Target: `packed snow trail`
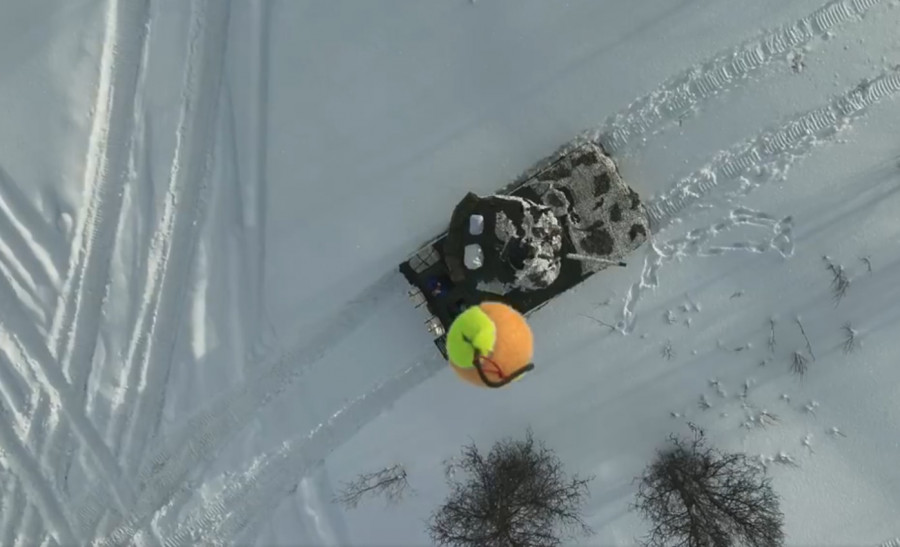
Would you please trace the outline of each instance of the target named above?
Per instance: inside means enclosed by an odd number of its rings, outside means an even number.
[[[307,473],[330,453],[346,442],[363,427],[380,416],[403,395],[446,368],[446,363],[432,348],[426,353],[420,356],[416,363],[348,403],[305,436],[285,441],[280,449],[255,459],[238,479],[228,483],[211,499],[207,499],[183,520],[175,533],[165,540],[165,547],[189,545],[200,539],[209,540],[217,544],[231,543],[246,526],[256,520],[271,514]]]
[[[179,489],[190,474],[215,457],[222,446],[242,429],[265,406],[281,394],[307,370],[349,336],[385,302],[401,293],[402,276],[395,272],[390,272],[344,305],[333,318],[321,324],[308,342],[291,351],[282,354],[250,380],[218,397],[183,426],[154,444],[154,449],[146,453],[136,474],[138,493],[132,510],[107,538],[112,543],[126,543]],[[79,522],[93,522],[109,507],[100,489],[93,488],[77,506]]]
[[[118,446],[121,464],[130,473],[136,471],[145,452],[144,447],[151,441],[162,410],[165,386],[173,360],[173,350],[185,301],[185,291],[201,217],[204,213],[205,193],[211,183],[209,173],[220,93],[230,11],[230,2],[216,0],[212,3],[192,4],[186,65],[183,77],[183,91],[176,142],[162,217],[150,246],[150,274],[141,293],[142,299],[137,324],[130,340],[123,375],[127,378],[125,400],[116,400],[113,407],[114,429],[122,433]],[[130,423],[122,423],[114,418],[130,418]]]

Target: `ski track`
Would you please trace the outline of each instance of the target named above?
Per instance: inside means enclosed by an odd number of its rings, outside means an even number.
[[[22,307],[22,312],[33,319],[35,324],[43,324],[46,320],[46,313],[40,303],[36,293],[29,288],[29,283],[20,274],[16,269],[16,263],[14,258],[11,265],[9,261],[0,258],[0,280],[8,285],[10,289],[15,295]],[[13,256],[13,252],[0,239],[0,257],[7,256]]]
[[[267,3],[245,5],[250,13],[248,24],[252,53],[251,58],[257,71],[250,87],[250,120],[245,132],[251,146],[243,147],[238,143],[238,123],[231,84],[224,82],[226,110],[224,117],[232,171],[233,195],[237,198],[236,211],[241,227],[235,248],[240,260],[229,255],[233,268],[230,276],[232,309],[240,311],[240,318],[229,322],[236,354],[245,357],[250,350],[254,356],[262,352],[262,328],[268,328],[270,333],[276,331],[264,311],[264,271],[266,251],[265,238],[265,217],[267,174],[266,170],[269,63],[269,34],[271,5]]]
[[[145,52],[149,33],[149,1],[122,2],[110,0],[106,21],[106,35],[101,56],[100,81],[89,145],[87,167],[85,171],[86,206],[80,213],[80,221],[75,234],[73,252],[60,303],[55,313],[50,336],[51,351],[62,359],[70,376],[78,376],[85,371],[79,369],[80,363],[71,364],[73,354],[84,352],[79,346],[87,345],[92,348],[96,338],[102,299],[106,292],[107,274],[120,214],[124,186],[129,176],[128,161],[134,136],[135,108],[138,92],[138,81],[143,77]],[[81,330],[89,331],[94,336],[78,336]]]
[[[29,247],[18,235],[15,227],[7,216],[0,211],[0,234],[4,234],[0,241],[0,269],[5,277],[21,300],[29,302],[28,307],[36,310],[42,310],[41,301],[41,286],[47,287],[51,282],[37,278],[40,274],[39,267],[33,257],[29,260]],[[37,318],[40,324],[45,322],[45,314],[40,311]],[[2,203],[2,196],[0,196],[0,203]]]
[[[0,412],[7,414],[12,414],[16,427],[22,431],[26,431],[31,421],[32,407],[31,395],[33,390],[21,368],[11,361],[5,353],[0,352],[0,392],[3,398],[3,402],[0,406]]]
[[[241,185],[242,218],[244,230],[246,256],[252,256],[254,260],[244,260],[245,267],[249,269],[248,277],[254,287],[252,317],[253,324],[259,328],[265,319],[262,307],[264,300],[264,270],[266,249],[265,240],[265,219],[267,172],[268,120],[268,85],[270,78],[270,49],[271,3],[262,2],[249,5],[251,20],[251,27],[257,30],[252,40],[254,45],[254,60],[259,67],[252,88],[251,104],[253,108],[249,139],[253,146],[250,150],[249,166],[250,178]]]
[[[900,547],[900,537],[899,537],[892,539],[885,542],[879,545],[881,546],[878,547]]]
[[[218,107],[230,9],[228,3],[211,3],[193,3],[181,110],[169,183],[162,218],[152,241],[149,262],[152,269],[146,284],[137,326],[131,338],[124,374],[127,378],[125,400],[117,401],[112,411],[113,420],[125,433],[121,445],[120,459],[130,474],[138,467],[144,446],[153,436],[164,401],[165,384],[169,374],[176,337],[185,300],[185,287],[191,265],[206,188],[209,184],[210,160]],[[117,418],[127,416],[126,409],[132,409],[131,423],[127,425]]]
[[[60,274],[64,268],[64,259],[67,253],[63,237],[49,226],[35,207],[22,192],[14,180],[4,168],[0,165],[0,217],[6,225],[2,230],[5,238],[13,238],[19,247],[18,257],[27,263],[27,269],[39,277],[39,281],[47,284],[55,289],[60,289]]]
[[[222,490],[186,517],[173,535],[165,540],[165,547],[193,544],[201,539],[216,544],[231,543],[244,528],[255,520],[271,515],[303,478],[331,452],[346,442],[359,430],[391,407],[400,397],[445,368],[447,364],[430,349],[413,365],[348,403],[305,436],[288,441],[272,454],[256,458],[240,478],[225,485]]]
[[[31,372],[23,367],[19,361],[9,359],[5,352],[0,352],[0,390],[3,394],[5,404],[0,407],[0,419],[5,419],[4,414],[12,414],[14,428],[18,438],[25,439],[25,443],[35,454],[40,448],[40,441],[43,437],[36,434],[49,413],[50,404],[43,404],[48,398],[41,389],[34,389],[39,383]],[[0,513],[5,516],[0,524],[0,545],[12,545],[17,537],[22,537],[24,510],[28,502],[24,499],[21,481],[14,474],[6,479],[3,489],[5,502]],[[36,405],[31,399],[35,393],[40,401]]]
[[[183,427],[157,442],[152,452],[148,450],[140,468],[135,474],[139,493],[132,512],[106,539],[115,543],[127,543],[142,526],[179,490],[189,474],[196,472],[215,457],[218,450],[250,421],[256,413],[288,388],[296,379],[355,331],[360,325],[373,316],[382,303],[395,295],[403,282],[398,273],[391,271],[344,305],[332,319],[322,322],[310,341],[291,351],[282,353],[267,367],[257,367],[259,374],[214,400],[202,411],[189,420]],[[78,504],[79,520],[95,518],[109,505],[100,490],[95,488]]]
[[[229,342],[240,361],[240,372],[246,377],[248,362],[248,335],[247,316],[254,318],[254,328],[258,328],[260,315],[247,311],[253,305],[246,302],[246,294],[245,287],[250,284],[245,279],[249,253],[246,246],[247,237],[245,228],[241,233],[240,242],[228,237],[227,243],[230,250],[226,253],[227,263],[227,275],[229,306],[232,311],[228,320]],[[238,162],[239,153],[233,97],[227,78],[223,85],[226,100],[228,125],[227,130],[231,171],[229,181],[232,185],[231,191],[233,196],[240,196],[242,191],[241,178]],[[260,294],[258,298],[264,298]]]
[[[10,470],[14,472],[23,484],[30,500],[36,507],[43,519],[43,523],[61,544],[74,544],[76,541],[64,509],[60,501],[61,497],[52,487],[42,475],[38,462],[30,455],[21,438],[12,428],[6,420],[0,420],[0,444],[3,448],[3,456]],[[28,524],[35,518],[23,515],[22,528],[32,527]]]
[[[82,409],[76,402],[78,396],[67,382],[55,360],[51,356],[40,334],[18,309],[17,303],[12,296],[9,289],[0,281],[0,302],[5,312],[0,321],[0,349],[7,354],[8,359],[18,367],[22,364],[27,365],[28,373],[19,367],[20,375],[31,380],[34,384],[47,392],[53,409],[62,412],[70,426],[86,450],[95,472],[105,480],[116,506],[122,506],[129,496],[118,479],[116,461]],[[36,414],[40,415],[43,410],[37,409]],[[40,463],[35,463],[36,467],[41,468]]]
[[[49,349],[76,388],[63,409],[71,413],[84,408],[85,386],[90,372],[100,324],[102,303],[106,294],[110,261],[120,217],[124,186],[129,176],[128,161],[134,137],[135,106],[138,100],[138,83],[143,77],[150,21],[148,0],[122,2],[110,0],[106,16],[105,36],[101,55],[98,90],[84,176],[86,199],[74,237],[68,272],[50,331]],[[81,432],[82,447],[90,451],[103,450],[104,477],[109,481],[119,508],[124,508],[131,495],[118,480],[122,472],[101,438],[92,428],[90,447],[84,443],[85,434]],[[67,453],[73,460],[78,451],[69,447],[70,429],[64,421],[51,432],[40,457],[46,467],[53,467],[49,460],[57,453]]]
[[[641,148],[648,137],[659,133],[673,123],[685,120],[697,113],[700,104],[724,92],[736,88],[739,83],[764,66],[782,57],[791,50],[805,45],[817,37],[823,37],[844,24],[861,18],[882,0],[833,0],[805,17],[714,55],[711,59],[687,69],[668,80],[652,92],[635,100],[623,110],[609,117],[600,129],[592,133],[591,139],[600,142],[608,152],[616,154],[627,148]]]
[[[803,156],[819,141],[823,141],[848,128],[852,121],[864,115],[868,108],[900,91],[900,71],[895,70],[883,74],[874,79],[864,81],[845,93],[834,98],[829,104],[790,118],[774,130],[765,131],[753,138],[734,146],[728,151],[721,152],[703,167],[677,182],[668,192],[649,203],[647,208],[651,223],[651,232],[656,233],[683,211],[709,194],[722,182],[755,175],[765,178],[772,176],[761,167],[781,160],[785,167]]]

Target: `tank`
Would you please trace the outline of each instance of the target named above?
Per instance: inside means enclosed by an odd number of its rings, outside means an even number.
[[[422,246],[398,267],[410,285],[408,294],[413,304],[426,312],[425,325],[442,355],[446,358],[445,335],[454,318],[467,308],[485,301],[503,301],[527,316],[596,273],[611,266],[624,266],[626,256],[640,247],[649,238],[649,218],[639,194],[623,181],[614,162],[598,143],[588,140],[574,140],[536,164],[511,183],[491,195],[479,196],[471,192],[462,197],[451,212],[447,230]]]

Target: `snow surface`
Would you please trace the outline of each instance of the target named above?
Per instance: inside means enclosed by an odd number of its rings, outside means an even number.
[[[583,544],[630,545],[648,529],[630,509],[635,477],[669,435],[697,422],[721,448],[746,451],[768,467],[782,501],[790,545],[895,545],[900,534],[900,246],[900,74],[900,11],[895,0],[717,2],[710,0],[567,2],[504,0],[423,2],[60,0],[4,3],[0,20],[0,286],[0,484],[0,545],[106,544],[427,545],[424,520],[446,495],[440,465],[470,439],[483,446],[531,427],[576,472],[596,475],[586,516],[598,533]],[[446,226],[452,207],[466,191],[488,194],[584,130],[610,148],[626,181],[647,200],[655,221],[654,239],[628,258],[628,267],[607,269],[533,315],[537,369],[515,386],[495,392],[460,383],[434,349],[420,312],[409,303],[396,265]],[[350,511],[330,502],[341,482],[395,463],[406,463],[414,493],[395,508],[375,500]],[[825,255],[851,278],[846,297],[833,301]],[[807,355],[810,368],[801,379],[788,371],[794,351]],[[857,330],[859,348],[844,354],[842,324]],[[755,428],[763,409],[780,421]]]

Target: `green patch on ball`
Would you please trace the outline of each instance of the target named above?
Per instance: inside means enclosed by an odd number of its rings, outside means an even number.
[[[479,307],[474,306],[467,309],[454,320],[447,334],[446,345],[449,360],[454,365],[461,368],[470,368],[474,366],[475,354],[476,350],[482,355],[488,355],[493,351],[496,341],[496,326],[492,319]]]

